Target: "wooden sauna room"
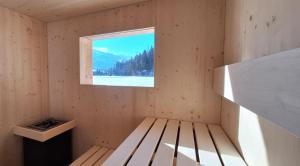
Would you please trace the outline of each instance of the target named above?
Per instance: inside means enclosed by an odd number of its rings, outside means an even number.
[[[169,166],[300,166],[300,0],[295,0],[0,0],[0,166]]]

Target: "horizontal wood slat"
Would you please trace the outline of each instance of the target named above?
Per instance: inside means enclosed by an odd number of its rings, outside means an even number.
[[[107,148],[102,148],[99,150],[94,154],[85,162],[80,166],[91,166],[95,164],[108,150]]]
[[[178,134],[179,121],[175,120],[169,120],[167,124],[166,128],[160,143],[158,147],[157,153],[156,153],[153,161],[152,166],[172,166],[173,164],[175,150],[176,144],[177,132]]]
[[[176,164],[179,166],[187,166],[192,165],[190,166],[195,166],[197,162],[196,159],[196,154],[194,141],[193,130],[193,126],[191,122],[186,122],[182,121],[180,125],[179,141],[177,153],[177,159]]]
[[[148,131],[155,120],[155,118],[147,118],[126,138],[126,139],[103,164],[105,166],[109,166],[124,165],[136,149],[141,141]]]
[[[111,150],[107,151],[104,156],[99,159],[94,165],[95,166],[102,166],[102,165],[113,152],[112,148]]]
[[[230,141],[229,139],[221,128],[220,126],[214,125],[209,125],[209,129],[211,133],[216,144],[216,146],[220,154],[222,160],[225,166],[246,166],[246,164],[236,149]]]
[[[198,148],[198,152],[200,163],[200,165],[209,166],[222,166],[222,165],[217,152],[215,148],[214,144],[210,135],[207,126],[204,124],[196,123],[194,124],[196,137]]]
[[[160,137],[167,122],[167,120],[165,119],[158,119],[153,126],[141,144],[137,150],[134,154],[131,159],[127,165],[130,166],[144,165],[148,165],[149,164]]]
[[[71,164],[71,166],[77,166],[81,165],[86,166],[98,166],[102,165],[109,166],[123,165],[134,166],[142,165],[165,166],[187,166],[191,165],[216,166],[222,166],[223,163],[226,166],[246,166],[246,164],[220,126],[203,124],[183,121],[162,119],[146,118],[115,151],[106,148],[102,148],[95,146],[90,149],[78,159]]]
[[[99,146],[94,146],[87,151],[87,152],[82,155],[72,163],[71,162],[70,166],[79,166],[89,159],[92,155],[96,153],[100,148]]]
[[[110,149],[102,147],[102,148],[98,146],[93,146],[86,152],[77,159],[72,163],[71,162],[70,166],[89,166],[98,165],[102,165],[103,162],[110,156],[113,151],[114,150]]]

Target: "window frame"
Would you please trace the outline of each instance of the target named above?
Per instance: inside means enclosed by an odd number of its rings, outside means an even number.
[[[93,41],[96,40],[101,40],[114,38],[119,37],[133,36],[134,35],[155,33],[155,27],[146,27],[148,28],[133,29],[124,31],[120,31],[108,33],[99,34],[95,35],[81,37],[79,38],[80,58],[79,57],[80,65],[80,85],[84,85],[103,86],[109,86],[116,87],[114,86],[123,87],[137,87],[150,88],[154,88],[155,86],[155,53],[153,58],[154,60],[153,64],[153,68],[154,76],[153,74],[154,82],[153,87],[143,86],[133,86],[127,85],[129,86],[121,85],[104,85],[94,84],[93,81]],[[155,41],[154,44],[154,53],[155,51],[156,43]]]

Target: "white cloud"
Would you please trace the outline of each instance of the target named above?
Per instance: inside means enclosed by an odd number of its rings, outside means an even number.
[[[105,53],[109,52],[109,49],[108,48],[100,47],[94,47],[93,49],[98,51],[105,52]]]

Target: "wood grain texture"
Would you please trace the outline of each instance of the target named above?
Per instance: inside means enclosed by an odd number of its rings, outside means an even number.
[[[144,165],[149,165],[150,162],[154,153],[156,147],[160,138],[160,137],[163,133],[164,128],[167,122],[167,120],[165,119],[157,119],[152,127],[146,136],[143,141],[133,155],[127,165],[129,166]]]
[[[179,125],[179,121],[175,120],[169,120],[167,124],[166,128],[163,135],[158,147],[157,151],[155,154],[152,164],[154,166],[162,166],[160,165],[167,166],[171,166],[173,165],[175,149],[177,137],[178,129]]]
[[[16,125],[30,123],[44,119],[48,114],[48,86],[47,55],[47,25],[39,21],[4,8],[0,7],[0,76],[0,165],[6,165],[15,166],[22,165],[22,149],[21,138],[13,135],[13,127]]]
[[[82,36],[79,40],[80,48],[80,84],[84,84],[82,85],[89,84],[93,85],[93,71],[92,54],[92,40],[91,40],[87,38],[82,38]]]
[[[181,121],[180,127],[179,140],[178,144],[177,153],[176,165],[179,166],[195,166],[197,162],[196,157],[195,145],[194,141],[193,130],[193,126],[192,122],[189,122]]]
[[[94,154],[85,162],[80,166],[93,166],[97,161],[103,157],[108,150],[107,148],[102,148],[100,149]]]
[[[142,141],[144,137],[150,129],[155,120],[155,118],[147,118],[127,137],[122,143],[122,144],[118,146],[118,147],[110,157],[105,161],[103,165],[106,166],[123,165],[128,161],[130,157],[135,151],[138,147],[138,146]]]
[[[247,166],[236,149],[219,125],[209,125],[210,133],[205,124],[195,123],[193,129],[193,123],[185,121],[169,120],[167,126],[165,126],[167,119],[157,119],[149,131],[141,141],[136,151],[134,149],[136,140],[140,140],[140,135],[144,133],[145,127],[145,123],[150,120],[147,118],[132,134],[119,146],[103,165],[107,166],[122,165],[130,165],[134,166],[141,165],[148,165],[169,166],[176,165],[181,166],[186,166],[190,165],[195,166],[201,165],[206,166],[220,166],[224,164],[226,166]],[[196,157],[198,151],[199,156]],[[221,155],[219,159],[218,153]],[[221,164],[221,157],[223,162]],[[164,126],[165,130],[163,132]]]
[[[196,123],[194,123],[195,137],[197,141],[197,147],[200,163],[200,165],[207,166],[220,166],[222,165],[219,157],[212,139],[210,135],[207,127],[206,124]]]
[[[177,0],[155,0],[138,4],[79,17],[50,23],[48,25],[49,68],[50,116],[68,119],[75,119],[78,125],[74,133],[74,153],[76,158],[90,146],[95,144],[107,147],[115,147],[120,144],[145,116],[150,116],[213,123],[220,123],[220,108],[221,98],[212,91],[212,69],[222,64],[223,39],[224,27],[224,12],[225,2],[221,0],[191,0],[187,1]],[[79,37],[132,29],[150,27],[156,27],[155,74],[155,88],[135,88],[92,86],[79,86]]]
[[[109,150],[109,151],[105,153],[106,154],[93,165],[96,166],[102,166],[102,164],[109,158],[107,157],[111,157],[110,156],[113,152],[115,150]]]
[[[81,165],[86,161],[97,152],[100,148],[99,146],[94,146],[92,147],[78,158],[69,165],[72,166],[79,166]]]
[[[279,52],[300,47],[300,24],[298,20],[300,13],[299,9],[300,1],[294,0],[228,0],[226,3],[226,11],[225,54],[224,59],[226,65],[252,59]],[[299,155],[300,151],[300,140],[280,127],[242,107],[224,99],[222,103],[222,118],[221,122],[224,129],[242,153],[247,163],[250,165],[264,166],[299,165],[300,161]]]
[[[235,147],[233,145],[220,126],[214,125],[209,125],[208,127],[211,133],[213,139],[216,145],[216,147],[225,166],[247,166],[246,164]]]
[[[300,85],[300,48],[291,50],[282,52],[251,60],[229,65],[215,69],[215,84],[214,88],[217,93],[231,101],[251,110],[257,114],[286,129],[300,139],[300,102],[300,88],[297,87]]]
[[[37,18],[43,21],[48,22],[62,19],[92,13],[97,12],[103,10],[110,9],[131,4],[141,2],[146,0],[87,0],[89,1],[83,0],[53,0],[49,1],[33,0],[29,0],[25,1],[21,0],[0,0],[0,5],[8,8],[13,9],[18,12]]]

